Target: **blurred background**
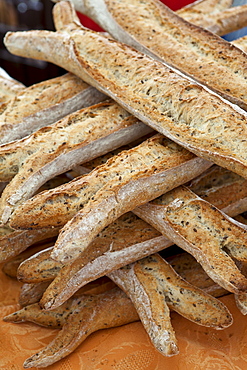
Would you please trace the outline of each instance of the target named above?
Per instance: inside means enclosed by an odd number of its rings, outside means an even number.
[[[5,49],[3,42],[4,35],[8,31],[14,31],[36,29],[54,30],[54,27],[52,17],[52,10],[54,3],[50,0],[0,0],[0,66],[5,69],[10,76],[29,86],[35,83],[63,74],[64,70],[52,64],[42,61],[18,57],[11,54]],[[193,2],[193,0],[160,0],[173,10],[176,10]],[[99,32],[100,28],[88,18],[79,14],[78,15],[83,25]],[[242,31],[238,31],[238,33],[225,36],[228,40],[232,40],[240,35]],[[238,5],[246,3],[246,0],[234,0],[234,5]]]

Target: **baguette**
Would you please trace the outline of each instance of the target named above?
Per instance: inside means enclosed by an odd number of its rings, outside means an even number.
[[[194,11],[195,13],[199,12],[206,15],[206,16],[210,16],[215,13],[220,13],[226,9],[230,8],[233,4],[233,0],[197,0],[177,10],[178,13],[182,12],[192,12]]]
[[[43,229],[35,230],[12,230],[6,235],[0,236],[0,262],[6,262],[12,258],[18,255],[29,247],[38,242],[43,241],[54,237],[58,235],[59,228],[52,228],[48,227]]]
[[[205,292],[215,297],[219,297],[228,294],[228,292],[210,279],[209,277],[201,267],[191,255],[187,253],[182,254],[173,256],[167,258],[167,260],[178,274],[187,281],[191,284],[201,289]],[[236,305],[242,314],[245,315],[247,314],[247,293],[234,294],[234,296],[236,303]]]
[[[27,283],[23,284],[20,291],[18,302],[21,307],[26,307],[33,304],[38,303],[41,298],[44,292],[47,288],[49,285],[51,281],[42,281],[44,282],[36,283],[37,284]]]
[[[91,105],[105,99],[105,96],[94,89],[77,77],[67,72],[65,75],[41,82],[24,89],[14,96],[12,99],[1,105],[0,114],[0,133],[1,131],[0,145],[23,137],[48,124],[51,124],[77,109]]]
[[[202,1],[194,6],[196,7],[185,7],[176,11],[176,13],[187,21],[196,25],[204,28],[212,32],[221,36],[225,35],[229,33],[240,29],[246,26],[246,15],[247,9],[246,5],[242,5],[238,6],[230,7],[230,3],[228,8],[224,5],[218,4],[214,6],[207,7],[206,1]]]
[[[242,36],[244,37],[241,37],[235,40],[231,41],[232,45],[233,44],[244,52],[246,53],[247,51],[247,36]]]
[[[120,326],[131,322],[138,321],[138,316],[130,299],[120,290],[120,289],[116,288],[107,292],[91,297],[86,297],[81,301],[79,297],[75,303],[75,308],[72,313],[68,317],[62,328],[54,339],[42,350],[26,360],[23,366],[24,368],[37,367],[45,367],[58,361],[71,353],[92,333],[98,330],[108,328]]]
[[[235,173],[218,166],[214,165],[207,170],[196,178],[191,181],[188,185],[191,190],[203,199],[220,209],[229,216],[234,217],[246,211],[247,211],[247,184],[245,179]]]
[[[21,307],[26,307],[33,304],[39,303],[44,293],[49,286],[52,280],[47,280],[45,281],[41,281],[37,283],[24,283],[21,288],[18,302]],[[79,289],[78,290],[75,295],[76,296],[81,295],[79,294],[92,295],[102,293],[113,288],[115,285],[110,279],[106,277],[101,278],[93,281]]]
[[[173,12],[166,6],[158,0],[120,0],[116,1],[110,0],[84,0],[85,13],[92,18],[104,29],[108,32],[117,40],[125,43],[155,58],[164,62],[169,66],[178,70],[208,87],[229,100],[247,110],[246,70],[247,62],[246,55],[241,51],[216,35],[187,22]],[[246,23],[247,4],[243,18]],[[150,38],[150,28],[153,30]],[[97,11],[100,5],[101,11]],[[56,12],[54,18],[56,21]]]
[[[56,307],[73,294],[77,289],[96,277],[104,275],[111,271],[145,256],[145,255],[157,252],[162,248],[162,244],[159,244],[157,234],[149,234],[150,238],[157,237],[147,243],[142,243],[144,239],[138,239],[139,235],[139,226],[136,230],[137,224],[141,225],[140,220],[136,220],[131,216],[126,215],[121,218],[114,224],[108,226],[100,247],[98,245],[99,238],[97,237],[91,244],[86,253],[82,253],[74,262],[65,266],[59,262],[53,260],[50,256],[52,249],[42,252],[31,257],[21,264],[18,270],[19,279],[24,282],[41,281],[48,279],[54,279],[45,293],[40,303],[46,309],[48,309]],[[219,208],[224,207],[226,211],[231,210],[231,215],[241,207],[243,193],[246,189],[245,180],[241,178],[237,175],[217,166],[213,166],[207,171],[196,179],[191,181],[190,186],[193,191],[204,199],[209,200]],[[107,233],[113,229],[117,240],[124,240],[123,249],[117,251],[117,256],[115,255],[116,245],[112,248],[111,243],[112,235]],[[131,244],[135,242],[138,244],[129,247],[126,237],[131,235]],[[153,252],[146,247],[148,243],[154,246]],[[108,250],[101,248],[106,242]],[[127,216],[127,229],[122,220],[126,220]],[[145,229],[145,222],[141,228],[143,233]],[[132,232],[129,232],[129,226],[133,227]],[[125,230],[127,230],[127,235],[123,237]],[[166,247],[170,245],[167,238]],[[233,198],[232,193],[237,192]],[[132,239],[134,234],[137,239]],[[226,198],[223,203],[221,199]],[[107,234],[110,239],[108,243]],[[90,163],[86,165],[91,167]]]
[[[242,110],[210,92],[205,88],[174,72],[163,64],[125,45],[89,30],[83,28],[68,32],[69,26],[62,32],[34,31],[7,33],[5,37],[5,44],[8,49],[12,53],[50,61],[61,66],[64,65],[68,69],[112,98],[145,123],[199,156],[212,161],[241,175],[246,178],[246,163],[245,159],[246,143],[242,139],[246,134],[246,113]],[[61,2],[54,5],[55,11],[60,12],[65,11],[69,18],[74,9],[67,3]],[[60,51],[59,56],[54,50],[54,44]],[[38,42],[39,48],[35,47]]]
[[[67,223],[62,229],[51,256],[64,263],[74,260],[85,249],[101,230],[123,214],[131,210],[136,206],[156,197],[173,188],[179,184],[187,182],[207,169],[211,163],[197,157],[183,149],[161,135],[158,134],[132,149],[122,152],[94,170],[90,174],[82,176],[66,184],[49,191],[38,194],[18,207],[10,220],[10,227],[15,228],[42,228],[46,226],[61,226]]]
[[[104,276],[106,272],[111,271],[112,264],[117,268],[133,261],[143,256],[143,253],[152,253],[152,247],[158,251],[171,245],[158,231],[144,221],[140,219],[130,212],[123,215],[105,229],[96,237],[88,248],[87,252],[78,257],[73,263],[66,265],[56,261],[50,257],[53,247],[49,248],[34,254],[21,263],[18,269],[17,280],[27,283],[34,283],[42,281],[50,280],[56,277],[58,272],[60,271],[59,279],[60,283],[68,288],[69,294],[72,294],[80,288],[80,283],[79,278],[81,269],[85,270],[82,274],[86,280],[90,281],[97,278],[97,275]],[[92,263],[98,259],[97,267]],[[69,285],[68,282],[71,279],[73,279]],[[59,288],[55,287],[54,292]],[[155,241],[150,242],[151,238]],[[88,268],[84,268],[87,264]]]
[[[6,275],[14,278],[17,277],[17,271],[19,266],[22,262],[26,260],[34,254],[35,254],[52,246],[54,242],[50,241],[51,242],[46,241],[48,242],[34,244],[33,246],[15,256],[8,261],[3,264],[2,270]]]
[[[241,273],[234,262],[232,258],[238,261],[246,261],[247,254],[245,249],[247,234],[247,230],[246,226],[232,219],[215,207],[211,205],[197,196],[186,187],[182,186],[168,193],[156,200],[151,204],[143,205],[133,210],[133,212],[157,229],[176,244],[193,255],[203,268],[211,279],[227,290],[233,293],[238,294],[246,291],[247,287],[247,280]]]
[[[2,165],[0,171],[0,177],[3,181],[7,181],[11,180],[4,190],[0,200],[0,211],[2,214],[1,220],[2,224],[6,224],[14,209],[25,200],[30,198],[43,184],[53,177],[65,172],[77,165],[93,158],[119,146],[126,144],[152,131],[150,127],[145,125],[138,120],[112,101],[108,101],[83,109],[72,114],[52,125],[44,127],[24,139],[7,144],[0,147],[0,152]]]
[[[108,275],[117,285],[121,287],[132,300],[141,319],[145,327],[151,325],[147,322],[150,314],[154,317],[157,325],[159,326],[159,321],[163,319],[159,317],[159,313],[164,310],[160,306],[166,305],[173,310],[191,321],[203,326],[210,327],[217,329],[224,329],[232,324],[232,318],[227,308],[218,300],[187,282],[179,275],[175,271],[167,261],[157,254],[154,254],[122,268],[114,271]]]

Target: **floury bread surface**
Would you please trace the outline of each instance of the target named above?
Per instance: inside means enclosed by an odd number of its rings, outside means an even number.
[[[0,208],[2,215],[1,219],[2,223],[6,224],[14,209],[21,203],[29,198],[47,181],[59,174],[68,171],[75,166],[94,158],[120,146],[128,143],[152,131],[150,127],[141,122],[118,105],[112,101],[107,101],[75,112],[52,125],[43,127],[31,135],[23,139],[9,143],[0,147],[0,161],[1,165],[0,174],[0,181],[10,181],[3,191],[0,201]]]
[[[17,93],[9,100],[0,106],[0,145],[23,137],[35,131],[41,127],[51,124],[70,113],[76,110],[96,103],[105,99],[105,96],[84,82],[76,76],[67,72],[62,76],[38,83],[23,89]]]
[[[246,137],[247,121],[246,113],[196,84],[172,71],[161,63],[125,45],[108,38],[103,35],[80,27],[76,21],[71,23],[73,9],[70,4],[62,2],[55,5],[56,11],[63,14],[63,19],[69,19],[69,23],[63,32],[35,31],[8,33],[5,38],[5,43],[10,52],[21,55],[47,60],[65,67],[118,102],[131,113],[156,130],[198,155],[240,174],[243,178],[247,176],[246,141],[242,138]]]
[[[149,198],[153,199],[180,184],[190,180],[212,165],[211,163],[199,158],[161,135],[157,134],[136,147],[122,152],[88,174],[80,177],[63,186],[39,194],[25,202],[16,209],[10,221],[13,228],[42,228],[46,225],[51,226],[62,226],[67,222],[60,235],[62,240],[58,244],[68,245],[70,238],[72,243],[68,249],[68,255],[62,252],[64,261],[76,258],[80,253],[94,238],[103,228],[115,220],[122,214],[131,210],[140,204],[147,202]]]
[[[86,0],[82,6],[85,10],[86,14],[90,16],[116,39],[129,45],[157,59],[162,61],[204,84],[213,90],[245,109],[247,108],[247,87],[246,83],[247,73],[247,59],[245,54],[240,50],[218,36],[194,25],[187,22],[172,11],[158,0],[119,0],[115,1],[111,0]],[[100,5],[101,11],[97,11]]]

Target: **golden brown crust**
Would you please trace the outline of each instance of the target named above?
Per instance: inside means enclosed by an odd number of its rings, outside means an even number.
[[[11,99],[1,106],[0,115],[0,128],[1,134],[0,145],[13,140],[19,139],[42,127],[55,122],[70,113],[81,108],[95,103],[104,100],[105,96],[99,93],[75,75],[68,73],[67,74],[45,81],[33,85],[22,90]]]
[[[206,162],[194,156],[161,135],[156,135],[134,148],[120,153],[90,173],[53,190],[41,193],[27,201],[17,208],[11,220],[11,227],[21,227],[36,228],[61,225],[68,221],[63,229],[51,256],[60,259],[62,263],[68,262],[76,258],[89,244],[101,230],[115,220],[122,214],[131,210],[139,204],[145,203],[148,199],[152,199],[174,187],[189,180],[209,167],[211,163]],[[71,238],[73,233],[73,241]]]
[[[237,294],[244,292],[247,288],[247,280],[241,273],[231,257],[237,260],[246,260],[246,249],[242,246],[246,245],[247,231],[246,226],[238,223],[224,214],[215,207],[198,197],[187,188],[182,186],[156,200],[152,203],[141,206],[134,210],[135,213],[163,233],[176,244],[180,246],[194,256],[211,278],[225,289]]]
[[[108,292],[91,297],[90,296],[80,301],[80,298],[77,299],[77,307],[67,319],[63,327],[58,333],[56,337],[41,351],[25,361],[24,368],[37,367],[45,367],[54,363],[68,355],[93,332],[101,329],[119,326],[138,320],[138,316],[130,300],[120,289],[116,288]]]
[[[96,4],[99,0],[90,0],[85,2],[85,7],[88,14],[96,17],[95,20],[116,39],[120,41],[128,44],[143,52],[162,60],[169,65],[181,71],[185,74],[202,83],[231,101],[245,109],[247,108],[247,92],[245,80],[247,60],[245,55],[238,49],[214,34],[209,32],[186,21],[173,12],[158,0],[149,0],[145,1],[137,0],[103,0],[101,5],[102,11],[100,12],[95,11]],[[241,19],[246,22],[247,5],[245,12]],[[117,24],[112,26],[113,21]]]
[[[24,139],[20,140],[4,145],[0,148],[1,164],[0,175],[4,181],[8,180],[12,181],[5,188],[1,197],[0,208],[2,215],[1,220],[3,224],[7,223],[10,216],[14,209],[25,200],[31,197],[45,182],[61,173],[65,172],[77,165],[103,154],[109,150],[128,143],[152,131],[152,130],[112,101],[107,101],[75,112],[67,116],[63,119],[52,125],[44,127]],[[14,178],[11,180],[11,176],[15,174]]]
[[[25,250],[30,246],[38,242],[58,235],[59,228],[50,228],[36,230],[15,230],[8,234],[0,237],[0,261],[3,262],[7,261],[12,258],[18,255]]]
[[[246,127],[246,118],[245,113],[234,106],[222,101],[219,97],[211,94],[200,86],[173,72],[162,64],[124,45],[88,30],[82,29],[68,33],[64,32],[33,31],[22,33],[8,33],[5,38],[6,47],[13,53],[20,54],[26,53],[40,59],[48,59],[54,63],[62,65],[66,62],[66,67],[85,80],[111,97],[144,122],[185,147],[197,155],[202,156],[245,177],[246,177],[245,169],[246,165],[243,153],[246,151],[245,144],[241,139],[245,135]],[[54,53],[54,44],[61,49],[60,59]],[[39,51],[35,46],[35,40],[39,41]],[[69,15],[72,7],[67,4]],[[61,6],[59,2],[56,6]],[[219,40],[220,45],[223,40]]]
[[[108,275],[131,299],[145,328],[149,335],[155,347],[162,353],[167,356],[171,356],[177,353],[178,350],[174,331],[170,322],[169,307],[186,317],[188,319],[204,326],[211,326],[217,329],[222,329],[232,324],[232,316],[226,307],[219,301],[183,280],[172,268],[167,262],[157,255],[152,255],[134,263],[112,272]]]

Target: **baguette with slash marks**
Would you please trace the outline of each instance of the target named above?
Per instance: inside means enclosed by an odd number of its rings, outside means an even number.
[[[103,239],[97,237],[91,244],[90,248],[71,264],[65,265],[53,260],[50,256],[52,248],[44,251],[29,258],[19,266],[18,272],[18,276],[21,281],[28,282],[37,282],[54,279],[44,294],[41,303],[46,309],[58,306],[67,299],[82,286],[96,277],[102,276],[115,269],[125,265],[145,256],[152,253],[151,249],[147,248],[148,244],[153,245],[153,253],[157,252],[168,247],[173,243],[167,239],[163,247],[157,240],[163,241],[157,234],[148,234],[149,241],[142,243],[145,227],[145,222],[142,226],[140,219],[136,220],[131,216],[123,216],[114,224],[109,225],[102,235]],[[191,183],[191,189],[207,200],[213,201],[213,204],[230,212],[233,217],[239,209],[243,209],[241,205],[242,201],[243,192],[246,188],[245,180],[240,178],[239,176],[224,169],[215,166],[209,170]],[[114,242],[111,246],[112,234],[108,234],[112,229],[115,234]],[[224,202],[221,201],[224,196],[226,198]],[[135,235],[137,239],[133,239],[132,235]],[[130,245],[128,240],[131,234]],[[121,249],[116,248],[117,244]],[[152,230],[149,225],[148,230]],[[119,243],[120,239],[124,243]],[[110,239],[108,242],[107,234]],[[235,194],[234,198],[231,193]],[[154,236],[156,239],[151,240]],[[122,223],[126,220],[126,224]],[[101,248],[97,245],[101,244]],[[105,248],[102,247],[105,243]],[[213,193],[213,186],[215,190]]]
[[[63,227],[55,244],[52,257],[63,262],[69,262],[75,259],[91,242],[101,230],[123,214],[144,203],[170,190],[178,185],[186,182],[197,176],[211,166],[211,163],[194,155],[158,133],[134,148],[122,152],[110,159],[104,164],[98,167],[87,175],[82,176],[64,185],[36,195],[19,206],[13,214],[9,224],[13,228],[29,228],[34,229],[48,227]]]
[[[49,285],[51,281],[45,281],[38,283],[24,283],[21,288],[18,301],[21,307],[25,307],[39,302],[43,294]],[[104,276],[104,277],[95,280],[84,286],[77,291],[75,295],[85,294],[88,295],[93,295],[101,293],[111,289],[114,287],[114,283],[108,278]],[[40,303],[39,306],[40,308]]]
[[[135,225],[141,225],[139,219],[137,223],[132,217],[128,220],[127,235],[123,238],[126,228],[123,223],[119,228],[115,228],[114,224],[109,226],[105,231],[107,235],[109,231],[113,228],[117,242],[111,245],[111,233],[109,243],[105,233],[101,244],[106,243],[105,249],[97,247],[99,239],[95,239],[90,248],[72,263],[64,266],[60,263],[53,260],[50,256],[52,249],[45,251],[35,255],[21,264],[18,270],[19,279],[26,282],[39,281],[54,279],[44,294],[40,303],[45,309],[49,309],[59,306],[79,288],[95,278],[102,276],[128,263],[130,263],[151,253],[151,249],[147,248],[148,244],[153,247],[153,252],[161,251],[162,246],[158,242],[161,238],[151,239],[143,244]],[[242,193],[240,183],[244,191],[246,187],[245,181],[235,174],[221,168],[214,167],[198,178],[197,181],[192,181],[191,188],[205,199],[208,199],[218,206],[230,212],[233,217],[239,209],[244,209],[241,205],[243,192]],[[129,248],[128,238],[129,234],[136,234],[136,245],[134,245],[134,238],[130,240],[132,246]],[[163,249],[169,247],[172,243],[166,240]],[[128,230],[130,226],[134,229],[131,233]],[[123,245],[119,244],[119,239],[124,241]],[[222,204],[222,197],[226,197],[225,202]],[[131,220],[135,221],[130,225],[129,220]],[[144,232],[145,223],[141,228]],[[233,197],[232,192],[239,197]],[[115,246],[120,245],[120,250]],[[117,224],[123,221],[118,220]],[[150,233],[148,237],[153,237]],[[213,193],[213,185],[215,189]]]
[[[123,302],[120,306],[126,305],[125,311],[119,311],[119,295],[126,297],[124,293],[116,288],[108,292],[91,297],[83,297],[73,298],[65,303],[69,314],[64,311],[64,307],[60,307],[57,314],[54,310],[51,316],[51,322],[53,326],[58,313],[60,318],[58,324],[64,326],[54,340],[43,350],[25,362],[24,367],[35,366],[46,366],[57,361],[74,350],[85,336],[81,336],[81,327],[77,325],[84,319],[82,323],[90,322],[94,330],[96,327],[91,322],[94,318],[98,300],[114,292],[116,301],[111,306],[107,305],[109,311],[107,315],[111,317],[109,326],[106,320],[104,306],[97,310],[98,321],[104,317],[104,326],[97,328],[113,327],[112,316],[118,317],[122,325],[139,319],[139,315],[150,338],[155,347],[164,355],[171,356],[178,352],[175,335],[170,320],[169,309],[166,303],[166,299],[170,307],[187,318],[201,325],[208,326],[218,329],[222,329],[232,324],[232,316],[224,304],[200,290],[187,283],[181,278],[176,273],[166,262],[156,255],[151,257],[153,261],[140,260],[141,268],[135,267],[135,278],[133,283],[133,273],[128,275],[119,270],[111,275],[111,279],[116,281],[127,293],[134,304],[130,312],[128,302]],[[32,320],[33,312],[37,311],[37,305],[26,309],[26,314],[15,312],[4,320],[17,322],[27,318]],[[47,323],[47,315],[40,315],[38,310],[35,320],[41,320],[42,324]],[[90,317],[86,314],[88,302],[94,303]],[[184,298],[181,302],[178,298],[171,300],[172,293]],[[134,305],[138,314],[133,316],[133,309]],[[131,269],[132,265],[128,265],[125,269]],[[168,284],[163,283],[165,279],[169,280]],[[150,272],[150,264],[154,271]],[[71,347],[69,343],[75,344]],[[76,304],[78,308],[74,309]],[[64,329],[69,333],[67,335]],[[73,325],[69,325],[72,321]]]
[[[184,186],[180,186],[151,203],[136,208],[133,212],[164,234],[177,245],[188,252],[196,258],[211,279],[230,292],[237,294],[247,291],[247,280],[237,267],[234,260],[246,263],[247,251],[246,245],[247,237],[247,230],[246,225],[242,224],[231,218],[214,206],[200,198],[194,193]]]
[[[45,290],[46,282],[41,283],[23,284],[21,291],[20,296],[25,295],[25,303],[20,305],[27,308],[20,310],[16,313],[8,315],[4,320],[10,322],[31,321],[41,325],[56,327],[57,322],[53,320],[54,316],[53,314],[62,313],[64,308],[67,307],[67,303],[73,299],[73,297],[69,298],[61,305],[51,310],[43,310],[40,306],[38,298],[35,302],[31,302],[36,290],[39,290],[41,284],[44,284],[43,293]],[[211,280],[202,268],[190,254],[185,252],[181,254],[168,257],[166,260],[176,272],[180,276],[191,284],[216,298],[230,293]],[[74,297],[83,294],[99,294],[114,287],[110,284],[111,280],[105,282],[105,277],[87,284],[76,293]],[[22,291],[26,291],[29,290],[32,294],[22,294]],[[63,326],[63,322],[60,321],[59,326]]]
[[[172,256],[167,258],[167,260],[179,275],[191,284],[201,289],[207,293],[215,297],[219,297],[230,293],[220,286],[211,279],[209,277],[198,262],[194,258],[193,256],[188,253],[183,253],[181,254]],[[247,293],[241,293],[239,294],[234,294],[235,299],[237,307],[243,315],[247,315]]]
[[[203,1],[197,1],[186,6],[176,11],[177,14],[189,22],[206,29],[212,32],[221,36],[225,35],[229,33],[240,29],[246,26],[246,13],[247,9],[246,5],[232,6],[233,1],[211,1],[205,0]]]
[[[63,31],[54,32],[44,31],[34,31],[7,33],[5,37],[5,44],[9,51],[16,54],[49,61],[61,66],[66,64],[66,68],[111,97],[131,113],[145,123],[194,153],[221,166],[246,177],[246,161],[245,157],[246,147],[246,112],[187,78],[173,71],[162,63],[154,60],[146,55],[139,52],[126,45],[108,38],[102,34],[91,31],[80,26],[72,5],[65,2],[61,2],[54,5],[55,16],[63,25]],[[68,21],[66,28],[64,18]],[[55,51],[59,49],[59,56]]]
[[[170,67],[174,68],[191,77],[246,110],[247,106],[246,68],[247,64],[247,57],[243,52],[218,36],[203,29],[187,22],[180,17],[158,0],[84,0],[80,0],[85,14],[94,19],[97,23],[117,40],[125,43],[144,53],[163,62]]]
[[[65,357],[75,350],[91,333],[103,329],[121,326],[131,322],[138,321],[138,315],[130,299],[121,290],[116,288],[104,293],[93,296],[92,297],[88,296],[83,299],[77,298],[77,307],[74,309],[72,314],[68,316],[66,322],[53,340],[42,350],[25,361],[23,365],[24,368],[37,367],[45,367],[54,363]]]
[[[1,164],[0,177],[2,181],[10,181],[3,191],[0,201],[1,223],[6,224],[14,209],[24,201],[28,199],[46,182],[50,179],[73,168],[74,166],[94,158],[120,146],[125,145],[153,131],[150,127],[141,122],[118,105],[112,101],[107,101],[75,112],[54,124],[42,128],[26,138],[4,145],[0,146],[0,160]]]
[[[50,228],[50,227],[38,230],[14,230],[6,225],[1,227],[0,228],[0,262],[5,262],[17,256],[28,248],[34,244],[41,241],[52,238],[57,236],[60,228]],[[68,182],[67,174],[63,174],[46,182],[39,190],[41,191],[50,189],[63,183]]]
[[[180,276],[191,284],[216,298],[229,294],[229,292],[224,289],[210,279],[203,269],[189,253],[184,252],[178,255],[171,256],[165,259],[176,272]],[[42,282],[44,283],[23,284],[20,295],[21,298],[25,294],[25,300],[24,304],[20,303],[22,307],[26,306],[26,310],[20,309],[16,315],[16,313],[8,315],[6,321],[14,322],[27,321],[31,321],[41,325],[50,326],[51,323],[57,324],[53,322],[53,314],[59,312],[63,312],[63,308],[67,306],[66,302],[70,302],[73,297],[68,298],[63,304],[51,310],[44,310],[40,307],[39,298],[33,303],[33,295],[37,295],[35,290],[39,290],[41,284],[44,284],[43,293],[48,282]],[[76,296],[82,294],[97,294],[110,289],[114,287],[110,284],[111,280],[107,281],[101,281],[108,278],[104,277],[87,284],[76,293]],[[32,293],[28,295],[24,292],[28,290]],[[49,312],[51,316],[51,321],[49,318]],[[24,294],[22,294],[23,290]]]
[[[180,277],[166,261],[162,259],[159,255],[155,254],[134,263],[121,268],[112,272],[108,275],[131,299],[146,330],[150,338],[156,349],[166,356],[172,356],[178,353],[178,348],[175,335],[170,318],[170,307],[181,315],[192,321],[204,326],[214,327],[216,329],[222,329],[228,327],[232,322],[232,316],[226,307],[218,300],[191,285]]]
[[[106,96],[90,86],[76,76],[70,73],[38,83],[24,89],[18,93],[10,100],[1,105],[0,112],[0,144],[4,144],[23,137],[33,132],[42,127],[53,123],[76,110],[99,102],[106,99]]]

